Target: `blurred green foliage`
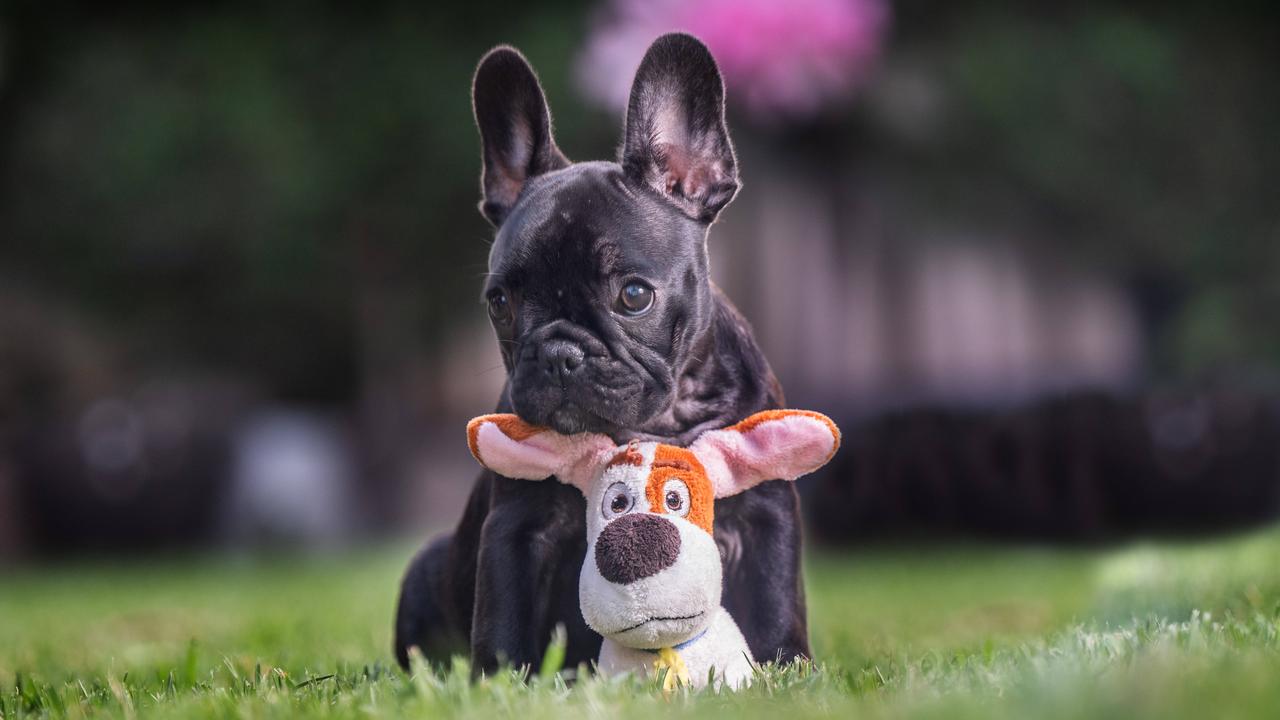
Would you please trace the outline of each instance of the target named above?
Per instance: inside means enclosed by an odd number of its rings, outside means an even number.
[[[419,2],[356,12],[292,3],[268,9],[250,5],[112,11],[37,3],[15,6],[0,22],[15,42],[9,46],[1,167],[5,275],[69,297],[144,349],[148,362],[225,365],[263,378],[286,394],[350,393],[365,298],[388,290],[408,295],[419,336],[428,344],[476,291],[474,277],[483,270],[488,229],[475,211],[478,183],[477,139],[470,115],[469,84],[475,61],[498,37],[520,44],[547,70],[550,95],[571,108],[568,65],[584,16],[578,6],[436,8]]]

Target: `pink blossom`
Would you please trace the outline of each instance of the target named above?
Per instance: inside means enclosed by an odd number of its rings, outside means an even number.
[[[866,80],[880,55],[890,13],[885,0],[612,0],[597,23],[580,60],[579,77],[586,94],[613,109],[624,109],[631,80],[647,45],[662,33],[679,30],[694,34],[707,44],[719,63],[727,85],[730,102],[738,103],[760,120],[801,119],[816,114],[825,107],[848,98]]]

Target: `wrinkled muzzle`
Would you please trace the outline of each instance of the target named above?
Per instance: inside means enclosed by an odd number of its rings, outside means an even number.
[[[666,361],[650,349],[635,344],[622,344],[615,351],[587,329],[564,320],[557,320],[531,332],[520,341],[510,376],[510,396],[516,413],[532,424],[550,427],[564,434],[587,432],[610,432],[618,428],[639,427],[667,405],[672,387],[671,372]]]

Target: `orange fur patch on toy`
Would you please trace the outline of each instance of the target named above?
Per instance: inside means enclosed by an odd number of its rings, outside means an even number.
[[[818,412],[803,410],[767,410],[756,413],[742,421],[725,429],[745,433],[764,423],[777,420],[784,420],[789,417],[802,416],[820,421],[828,427],[835,441],[831,450],[824,464],[832,459],[840,447],[842,436],[838,428],[830,418]]]
[[[481,427],[486,423],[492,423],[505,435],[516,442],[520,442],[547,429],[527,423],[514,414],[489,414],[472,419],[467,426],[468,445],[471,453],[483,465],[478,448],[478,434]]]
[[[693,469],[687,461],[681,458],[660,458],[656,457],[652,465],[653,468],[668,467],[680,470],[691,471]],[[661,446],[664,447],[671,447],[669,446]]]
[[[684,482],[689,492],[689,511],[685,517],[688,521],[710,533],[713,529],[714,509],[714,490],[704,468],[695,455],[687,449],[659,443],[656,448],[645,491],[652,513],[669,514],[665,501],[664,486],[668,480],[678,479]]]
[[[606,467],[609,468],[620,465],[640,466],[644,465],[644,458],[638,447],[638,443],[632,442],[610,460]]]

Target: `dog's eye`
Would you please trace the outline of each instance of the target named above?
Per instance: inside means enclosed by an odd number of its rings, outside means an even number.
[[[630,510],[634,501],[629,489],[625,483],[615,481],[604,494],[602,511],[604,518],[609,519],[622,515]]]
[[[690,507],[690,500],[688,487],[684,482],[678,479],[671,479],[665,483],[663,489],[664,505],[669,513],[683,517],[688,514]]]
[[[511,304],[507,295],[504,290],[497,290],[488,295],[488,308],[490,316],[493,322],[498,325],[504,326],[510,323],[512,318]]]
[[[636,315],[644,312],[650,308],[654,300],[654,289],[641,281],[630,281],[621,289],[618,299],[619,310],[627,314]]]

